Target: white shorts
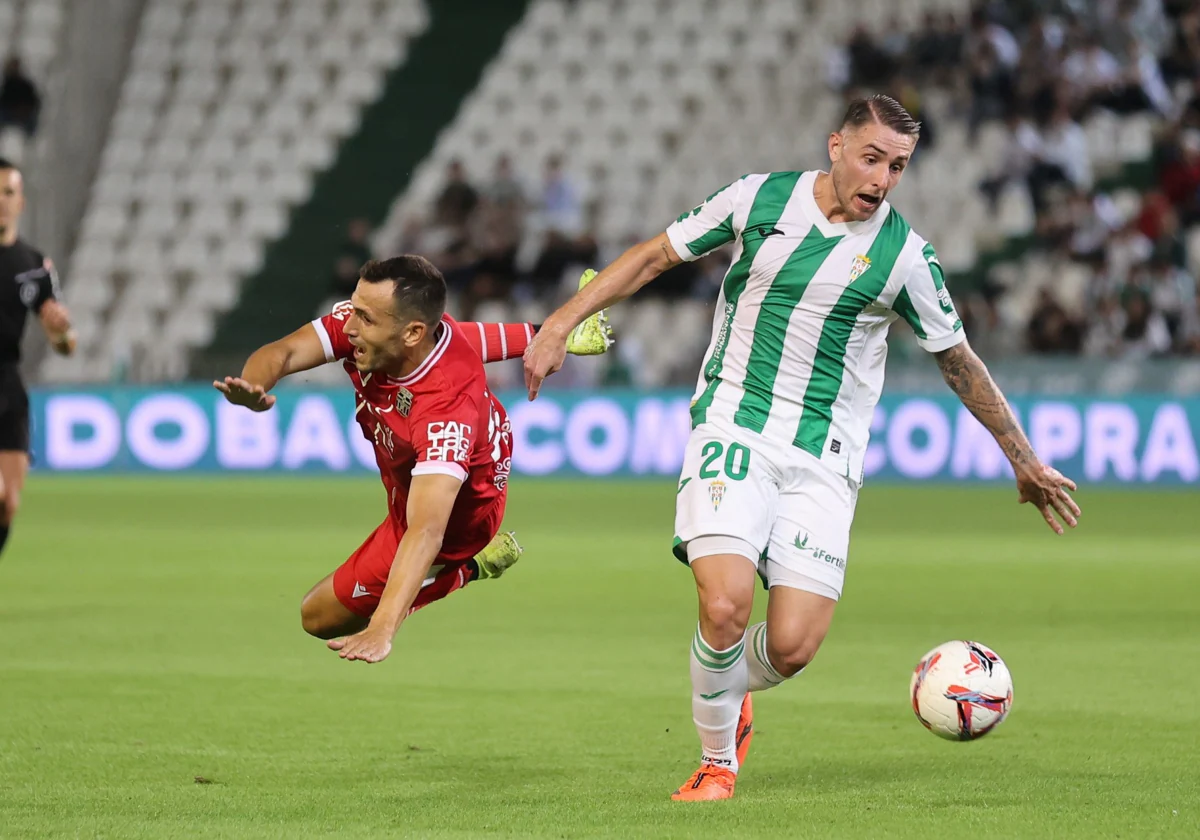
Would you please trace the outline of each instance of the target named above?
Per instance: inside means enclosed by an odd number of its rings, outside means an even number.
[[[699,538],[724,537],[739,541],[747,549],[740,552],[757,565],[758,572],[768,586],[785,585],[838,599],[842,593],[850,530],[857,500],[858,484],[833,471],[802,449],[769,441],[753,431],[711,421],[695,428],[688,439],[676,502],[675,555],[685,563],[705,555],[687,551],[690,542]],[[702,540],[698,546],[719,546],[720,541]]]

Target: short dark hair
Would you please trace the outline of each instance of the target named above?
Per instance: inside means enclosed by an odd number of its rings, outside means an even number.
[[[921,125],[896,99],[884,94],[877,94],[866,97],[857,98],[849,103],[842,125],[843,130],[849,128],[858,128],[871,123],[878,123],[906,136],[919,137]]]
[[[360,278],[364,281],[373,283],[391,280],[395,285],[393,295],[398,314],[418,320],[432,327],[440,322],[445,312],[446,296],[446,285],[442,274],[429,260],[417,255],[402,255],[380,261],[369,261],[360,269]]]
[[[21,174],[20,168],[17,165],[6,158],[0,156],[0,170],[13,170]]]

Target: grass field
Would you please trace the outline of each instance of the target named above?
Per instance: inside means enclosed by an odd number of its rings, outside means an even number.
[[[757,698],[756,739],[733,802],[679,806],[666,797],[694,768],[698,750],[690,719],[686,656],[694,622],[694,594],[687,571],[669,557],[674,488],[660,484],[514,482],[508,521],[529,549],[521,564],[501,581],[479,583],[412,618],[382,666],[345,663],[299,630],[298,601],[309,586],[340,562],[382,515],[382,492],[373,481],[77,479],[38,477],[28,487],[22,516],[0,567],[0,837],[198,838],[447,837],[1200,837],[1200,495],[1084,491],[1081,530],[1057,539],[1007,490],[868,487],[862,495],[845,599],[822,654],[798,680]],[[977,743],[953,744],[934,738],[915,721],[907,697],[910,670],[927,648],[960,636],[996,647],[1012,668],[1016,687],[1013,714],[995,733]]]

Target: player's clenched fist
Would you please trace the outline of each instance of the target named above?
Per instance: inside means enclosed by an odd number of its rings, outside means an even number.
[[[330,649],[339,652],[340,658],[348,660],[358,660],[370,663],[376,663],[381,661],[389,655],[392,645],[392,634],[384,630],[373,629],[369,627],[359,633],[347,637],[330,640],[327,644]]]
[[[225,395],[227,401],[235,405],[242,406],[257,412],[265,411],[273,407],[276,401],[276,397],[267,393],[261,385],[254,385],[241,378],[227,376],[223,381],[213,381],[214,387]]]

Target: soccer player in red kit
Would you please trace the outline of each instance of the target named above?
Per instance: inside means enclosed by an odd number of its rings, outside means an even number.
[[[252,353],[239,377],[213,383],[230,402],[258,411],[268,410],[276,400],[268,393],[283,376],[340,360],[354,384],[357,420],[366,438],[372,441],[387,497],[388,517],[342,565],[312,588],[301,604],[302,626],[346,659],[379,662],[389,654],[395,633],[410,613],[482,577],[498,577],[521,553],[510,533],[497,536],[503,518],[511,460],[511,429],[505,410],[488,388],[483,363],[520,356],[536,331],[532,324],[459,324],[445,314],[446,287],[441,273],[420,256],[402,256],[364,265],[353,298],[334,307],[333,312]],[[606,334],[596,353],[608,347]],[[603,322],[591,326],[604,332]]]

